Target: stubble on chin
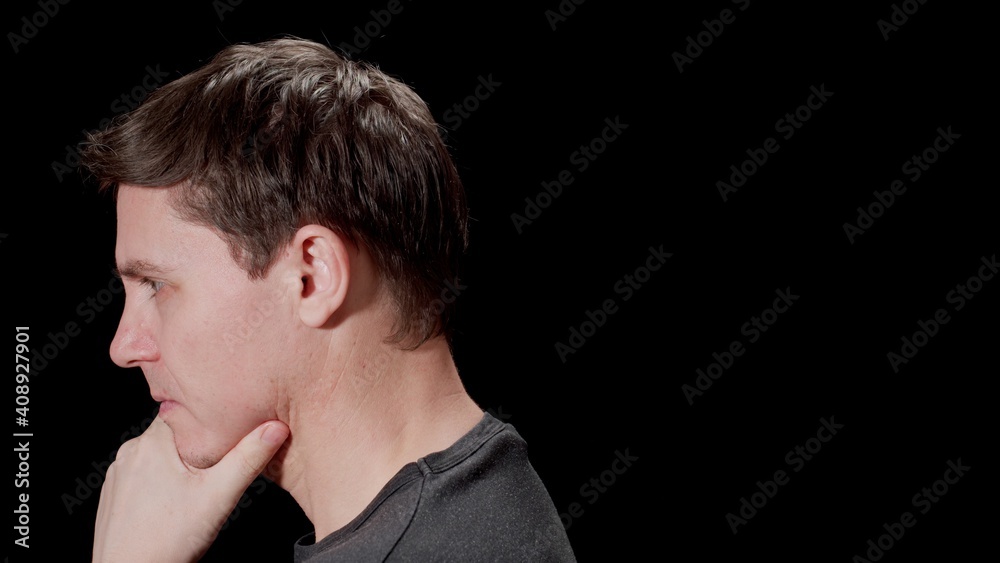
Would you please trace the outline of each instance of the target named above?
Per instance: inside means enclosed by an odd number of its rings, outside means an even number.
[[[205,451],[193,451],[181,448],[177,442],[175,437],[175,447],[177,447],[178,454],[182,462],[189,467],[196,469],[207,469],[217,464],[223,456],[204,452]]]
[[[186,458],[182,458],[187,465],[197,469],[207,469],[217,464],[220,460],[219,458],[203,455],[196,455]]]

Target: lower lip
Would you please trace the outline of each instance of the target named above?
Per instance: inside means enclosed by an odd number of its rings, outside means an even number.
[[[158,414],[161,415],[165,414],[173,409],[178,406],[178,402],[167,400],[160,403]]]

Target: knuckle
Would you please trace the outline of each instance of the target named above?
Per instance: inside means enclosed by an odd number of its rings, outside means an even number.
[[[259,473],[259,469],[250,460],[246,458],[242,458],[240,464],[241,472],[244,477],[251,477],[255,476]]]

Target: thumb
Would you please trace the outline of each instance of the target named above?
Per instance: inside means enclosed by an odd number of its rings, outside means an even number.
[[[263,470],[288,437],[291,430],[282,422],[272,420],[262,424],[246,436],[210,470],[215,490],[232,495],[232,499],[238,499],[250,484]]]

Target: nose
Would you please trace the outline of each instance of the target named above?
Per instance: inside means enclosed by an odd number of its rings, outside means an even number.
[[[123,368],[137,367],[143,362],[154,361],[159,358],[159,351],[154,332],[153,315],[151,310],[143,310],[135,303],[135,299],[131,299],[126,295],[126,302],[118,328],[110,348],[110,355],[113,362]]]

